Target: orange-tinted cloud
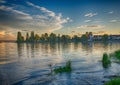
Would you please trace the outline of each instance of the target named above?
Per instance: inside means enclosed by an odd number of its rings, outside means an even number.
[[[16,40],[16,36],[14,35],[10,32],[0,31],[0,40]]]

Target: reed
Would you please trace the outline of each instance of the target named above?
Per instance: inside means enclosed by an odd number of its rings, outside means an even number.
[[[65,66],[63,67],[56,68],[55,67],[54,72],[57,73],[70,72],[72,71],[71,63],[70,59],[69,61],[67,61]]]
[[[102,63],[103,67],[105,68],[109,67],[109,66],[111,63],[110,59],[107,53],[105,53],[103,54]]]

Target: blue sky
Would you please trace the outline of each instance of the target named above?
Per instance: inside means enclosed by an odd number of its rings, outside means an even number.
[[[59,33],[62,34],[75,34],[80,35],[86,32],[87,31],[91,31],[95,34],[102,34],[106,33],[111,34],[120,34],[120,0],[0,0],[0,39],[15,39],[16,37],[16,32],[19,31],[23,32],[23,33],[27,32],[34,31],[37,33],[41,34],[46,32],[49,33],[53,32],[57,34]]]

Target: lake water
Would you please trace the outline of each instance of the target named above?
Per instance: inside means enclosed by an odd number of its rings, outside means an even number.
[[[118,63],[112,63],[111,67],[107,68],[109,69],[104,69],[100,61],[104,52],[109,53],[113,52],[116,50],[120,49],[120,43],[118,42],[114,42],[110,43],[90,43],[86,44],[78,43],[71,43],[51,44],[40,44],[42,43],[34,44],[29,44],[21,43],[23,44],[11,43],[0,43],[0,85],[103,85],[103,81],[108,80],[107,78],[104,78],[104,76],[112,75],[120,73],[120,64]],[[48,65],[51,64],[53,65],[53,68],[60,66],[64,66],[66,61],[69,61],[67,60],[71,60],[72,64],[72,72],[70,73],[64,73],[52,75],[47,75],[50,73],[50,69]]]

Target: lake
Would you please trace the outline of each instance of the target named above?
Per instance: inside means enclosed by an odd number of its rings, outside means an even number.
[[[2,42],[4,43],[0,43],[0,85],[103,85],[103,82],[109,80],[103,76],[107,76],[116,74],[120,74],[120,64],[118,63],[112,63],[110,67],[106,69],[102,67],[102,63],[100,61],[104,52],[108,53],[108,54],[117,50],[120,49],[120,42],[100,43],[97,42],[84,44],[80,43],[59,43],[49,44],[45,43],[45,44],[40,43],[32,44],[20,43],[22,44],[12,43],[8,43]],[[51,75],[48,75],[50,72],[49,64],[52,64],[52,67],[55,68],[60,66],[64,66],[65,64],[68,60],[71,60],[72,64],[72,72],[70,73],[63,73]]]

